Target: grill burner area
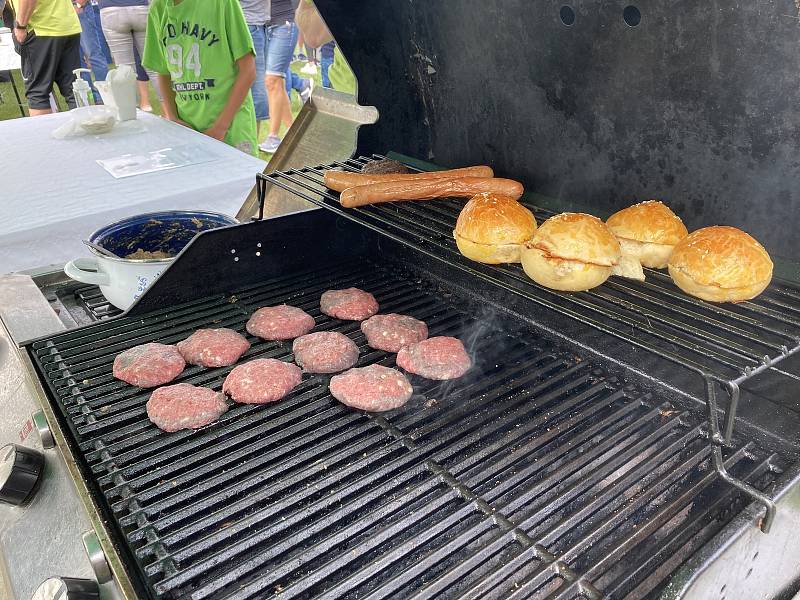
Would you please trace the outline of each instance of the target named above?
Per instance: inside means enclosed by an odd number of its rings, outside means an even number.
[[[642,393],[607,368],[547,341],[519,321],[512,330],[474,303],[400,263],[359,260],[280,277],[221,296],[207,298],[134,317],[120,317],[33,343],[29,349],[81,460],[81,466],[129,561],[142,596],[154,598],[261,598],[278,594],[282,597],[391,598],[436,596],[476,598],[642,596],[664,584],[665,578],[748,503],[746,496],[718,479],[709,465],[710,451],[702,412],[682,401]],[[373,416],[343,407],[327,393],[327,377],[305,375],[302,384],[283,401],[264,406],[236,405],[213,425],[196,432],[163,433],[148,421],[144,407],[149,393],[112,379],[111,367],[115,354],[143,342],[176,343],[200,327],[230,327],[244,333],[244,324],[256,307],[286,302],[313,314],[319,330],[339,331],[351,337],[362,349],[358,367],[373,363],[394,366],[394,355],[368,348],[357,323],[332,320],[319,312],[319,295],[327,289],[356,286],[375,294],[383,313],[399,312],[427,321],[431,334],[460,336],[477,363],[463,379],[436,383],[411,376],[416,394],[404,408]],[[723,454],[730,473],[765,491],[786,467],[785,459],[737,439]],[[178,380],[219,389],[230,368],[206,369],[190,366]],[[248,336],[253,345],[244,358],[291,358],[291,343],[267,342]]]

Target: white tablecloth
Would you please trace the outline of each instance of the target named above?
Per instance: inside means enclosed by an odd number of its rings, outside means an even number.
[[[264,162],[204,135],[151,115],[138,112],[146,131],[127,135],[87,136],[62,140],[52,139],[51,132],[70,118],[68,113],[0,122],[0,274],[53,264],[62,264],[75,257],[89,255],[81,241],[101,226],[131,215],[159,210],[203,209],[235,215],[254,185],[256,173],[264,170]],[[138,154],[189,143],[217,155],[214,161],[164,171],[116,179],[95,162],[129,153]]]

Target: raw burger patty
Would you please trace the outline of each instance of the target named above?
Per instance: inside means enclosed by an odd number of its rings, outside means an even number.
[[[170,382],[181,374],[185,367],[185,360],[175,345],[166,345],[158,343],[147,343],[127,350],[116,356],[113,365],[113,376],[132,385],[145,388],[155,387]]]
[[[412,317],[393,313],[384,315],[375,315],[361,323],[361,330],[365,335],[369,345],[373,348],[390,352],[397,352],[403,347],[426,339],[428,335],[427,325],[423,322]]]
[[[223,395],[208,388],[195,386],[187,383],[181,383],[159,388],[152,393],[146,405],[147,414],[150,420],[161,429],[168,432],[172,432],[184,429],[195,429],[213,422],[228,410],[228,406]]]
[[[349,288],[340,290],[330,290],[323,293],[320,300],[321,311],[325,314],[338,319],[347,320],[362,320],[372,316],[378,312],[378,304],[373,295],[357,288]]]
[[[223,385],[223,392],[232,398],[235,402],[250,404],[261,404],[276,401],[284,397],[301,382],[301,370],[296,365],[275,359],[258,359],[241,364],[234,368],[226,378]]]
[[[471,366],[471,360],[467,354],[461,341],[452,337],[434,337],[402,348],[397,355],[397,365],[409,372],[429,379],[442,380],[458,378],[464,374]]]
[[[413,388],[405,376],[400,372],[394,369],[378,365],[371,365],[363,368],[354,368],[331,378],[329,388],[332,395],[343,404],[362,410],[378,412],[397,408],[405,404],[411,397],[413,393]]]
[[[246,330],[251,334],[267,340],[284,340],[293,339],[311,331],[315,324],[314,318],[302,309],[286,305],[266,307],[258,309],[251,317],[246,324]]]
[[[177,348],[187,363],[207,367],[219,367],[232,365],[249,349],[250,343],[240,334],[232,329],[224,328],[217,329],[199,329],[186,339],[177,344]]]
[[[357,345],[345,335],[335,332],[316,332],[297,338],[293,343],[293,350],[295,362],[302,367],[304,371],[312,373],[335,373],[352,367],[358,361],[359,353]]]

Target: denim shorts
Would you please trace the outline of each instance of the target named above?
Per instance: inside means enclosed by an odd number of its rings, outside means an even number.
[[[248,25],[255,48],[256,77],[251,87],[252,95],[255,107],[256,117],[258,121],[269,119],[268,102],[264,79],[266,67],[267,51],[267,40],[268,36],[266,26],[262,25]]]
[[[267,59],[266,74],[285,78],[291,62],[294,46],[292,42],[296,40],[295,34],[296,24],[287,22],[281,25],[273,25],[268,28],[268,36]]]

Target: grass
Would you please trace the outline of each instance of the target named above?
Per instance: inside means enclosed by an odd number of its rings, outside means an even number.
[[[21,114],[10,82],[1,82],[0,87],[0,120],[21,118]],[[19,71],[11,71],[20,94],[21,99],[27,112],[27,106],[24,95],[24,86]],[[302,101],[297,93],[293,91],[291,95],[291,105],[292,115],[296,116],[302,107]],[[157,98],[151,85],[150,90],[150,99],[154,114],[160,114]],[[261,126],[261,132],[259,138],[259,144],[267,138],[269,127],[269,121],[264,121]],[[311,77],[299,72],[305,63],[296,62],[291,65],[292,70],[305,78]],[[56,93],[56,98],[61,110],[66,110],[66,104],[60,94]],[[321,86],[321,76],[319,70],[313,77],[316,86]],[[264,161],[268,160],[272,155],[260,151],[259,155]],[[281,136],[285,135],[285,126],[281,126]]]

